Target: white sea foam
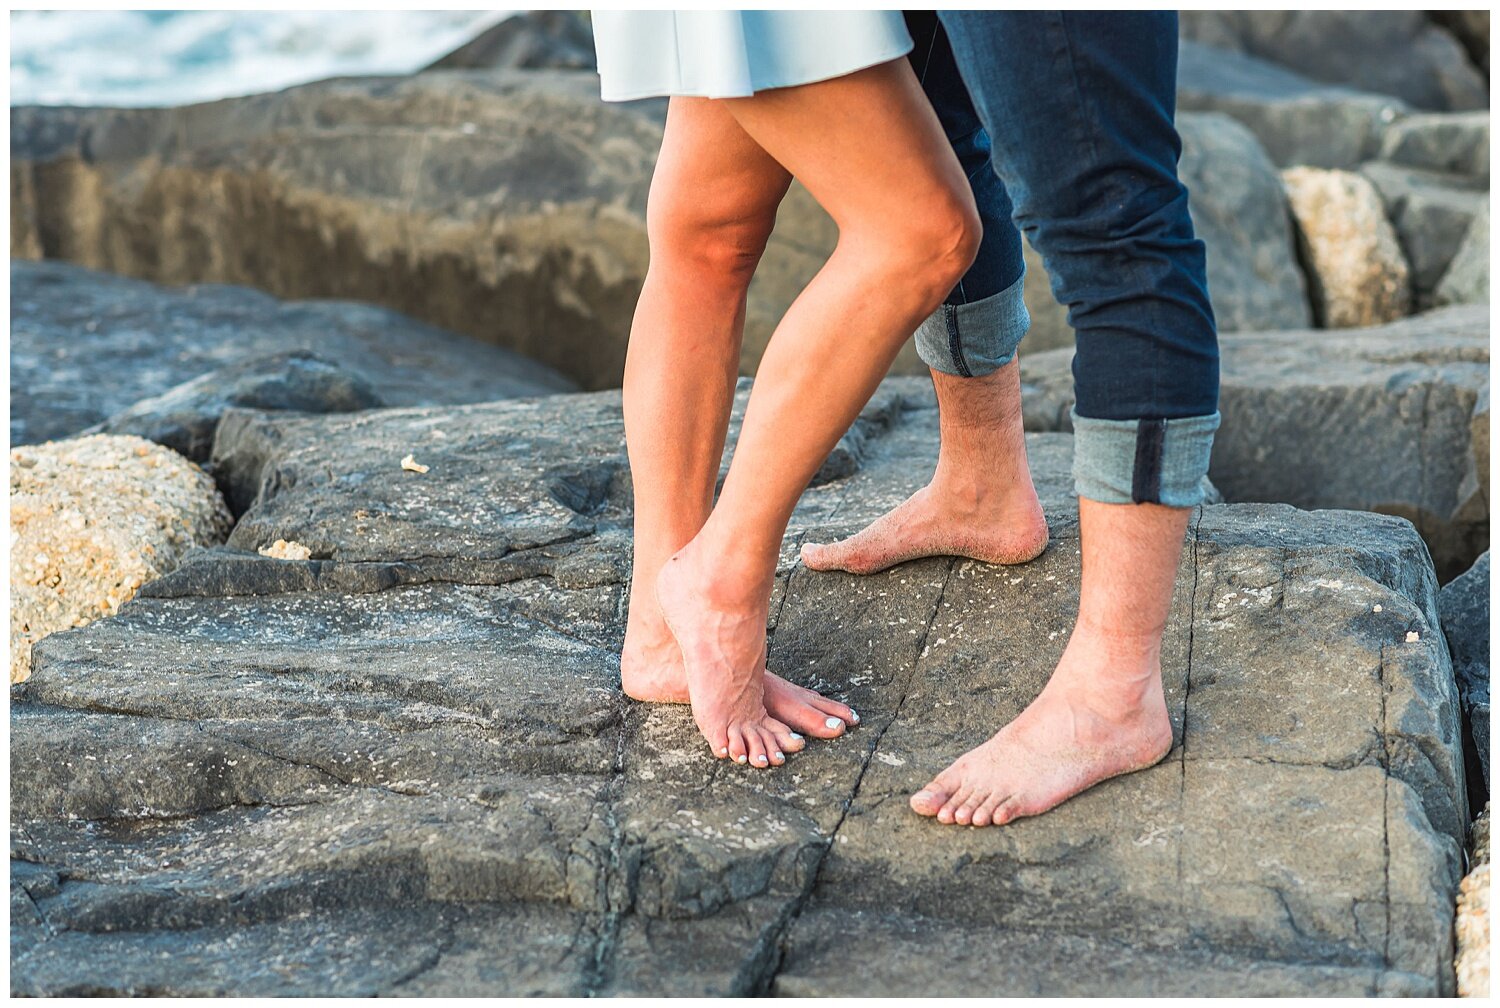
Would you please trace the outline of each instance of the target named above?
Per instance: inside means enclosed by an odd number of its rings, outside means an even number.
[[[330,76],[410,73],[451,51],[513,11],[232,11],[12,11],[11,16],[11,103],[134,106],[174,105],[269,91]]]

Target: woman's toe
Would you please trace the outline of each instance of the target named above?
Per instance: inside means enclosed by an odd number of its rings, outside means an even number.
[[[800,751],[806,744],[805,739],[784,723],[774,718],[767,718],[763,724],[765,728],[769,729],[774,741],[774,749],[786,754]]]
[[[743,729],[743,735],[746,744],[749,764],[755,767],[765,767],[769,765],[770,759],[765,742],[765,735],[759,728],[753,725],[746,725]]]
[[[748,759],[748,744],[743,732],[732,727],[728,734],[728,747],[729,757],[737,763],[746,763]]]

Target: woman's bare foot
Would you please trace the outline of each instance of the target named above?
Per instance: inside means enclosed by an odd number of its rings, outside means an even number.
[[[701,556],[695,541],[666,561],[656,580],[656,593],[662,614],[681,650],[693,714],[714,755],[761,768],[785,762],[785,752],[799,740],[789,726],[770,715],[765,706],[765,639],[769,585],[745,586],[722,574]]]
[[[996,564],[1020,564],[1041,555],[1050,539],[1045,517],[1029,477],[1022,484],[997,492],[947,486],[937,479],[854,536],[832,544],[805,544],[800,554],[804,565],[815,570],[839,570],[868,575],[915,558],[939,555],[961,556]]]
[[[690,702],[687,676],[680,648],[663,618],[653,590],[644,585],[639,592],[633,592],[625,642],[621,657],[622,688],[627,695],[644,702],[686,704]],[[860,723],[858,714],[850,707],[766,671],[764,679],[764,702],[768,713],[794,730],[787,753],[799,751],[806,745],[800,734],[831,740],[843,734],[847,725]]]
[[[1076,632],[1055,674],[1035,701],[987,742],[966,753],[911,798],[910,805],[919,814],[962,825],[1002,825],[1017,818],[1041,814],[1105,779],[1154,765],[1171,749],[1173,736],[1160,681],[1159,659],[1153,652],[1138,670],[1110,669],[1107,683],[1097,662],[1108,660],[1107,646],[1095,647]]]

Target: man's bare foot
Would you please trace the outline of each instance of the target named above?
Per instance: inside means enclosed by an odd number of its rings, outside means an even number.
[[[910,799],[911,808],[923,816],[935,816],[940,822],[979,826],[1002,825],[1020,817],[1038,815],[1106,779],[1156,764],[1171,750],[1173,735],[1160,682],[1159,662],[1155,654],[1148,656],[1146,667],[1116,678],[1126,670],[1110,669],[1110,682],[1101,682],[1099,661],[1105,660],[1109,645],[1092,646],[1076,632],[1057,670],[1038,698],[991,739],[963,755]]]
[[[639,594],[633,593],[625,643],[621,657],[622,690],[634,699],[645,702],[687,704],[690,700],[687,677],[680,648],[662,617],[652,588],[643,585]],[[806,744],[798,733],[825,739],[835,738],[843,734],[847,725],[860,723],[854,709],[765,671],[764,702],[768,713],[794,730],[787,752],[800,751]]]
[[[759,767],[781,764],[798,739],[787,724],[771,716],[765,707],[765,636],[770,585],[739,585],[700,556],[696,543],[691,543],[668,560],[656,578],[656,593],[663,617],[681,649],[692,712],[714,755]]]
[[[856,574],[871,574],[911,559],[939,555],[961,556],[996,564],[1020,564],[1039,556],[1049,541],[1047,524],[1034,488],[1027,477],[1023,485],[1004,492],[983,492],[932,483],[852,537],[832,544],[804,544],[800,555],[804,565],[815,570],[841,570]]]

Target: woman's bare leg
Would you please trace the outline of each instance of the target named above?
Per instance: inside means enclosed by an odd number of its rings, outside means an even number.
[[[705,98],[673,98],[647,208],[652,257],[633,322],[624,375],[624,417],[634,490],[634,565],[627,633],[621,659],[622,688],[632,697],[646,701],[687,703],[690,697],[681,652],[661,616],[653,585],[663,563],[697,534],[710,513],[729,418],[743,332],[747,290],[791,175],[749,138],[725,108]],[[826,737],[838,736],[853,713],[847,706],[768,675],[766,704],[770,713],[795,731]],[[779,738],[783,751],[796,751],[804,743],[788,730]]]
[[[840,240],[830,260],[786,312],[761,361],[734,457],[719,500],[700,532],[664,566],[656,587],[663,613],[683,651],[694,714],[714,753],[762,767],[776,762],[777,735],[764,706],[764,636],[769,595],[782,536],[798,497],[887,371],[900,346],[943,299],[972,262],[980,231],[969,186],[906,60],[897,60],[828,81],[720,101],[755,142],[800,180],[838,223]]]

